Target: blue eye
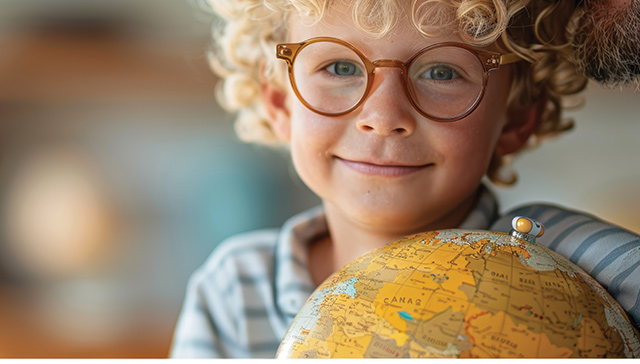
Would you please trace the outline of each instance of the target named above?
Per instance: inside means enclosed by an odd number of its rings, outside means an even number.
[[[457,72],[451,67],[444,65],[438,65],[430,68],[421,75],[422,79],[423,78],[431,79],[441,81],[453,80],[459,76]]]
[[[346,76],[361,75],[362,73],[358,67],[354,63],[345,61],[339,61],[333,63],[327,67],[325,69],[331,73],[335,74],[339,76]]]

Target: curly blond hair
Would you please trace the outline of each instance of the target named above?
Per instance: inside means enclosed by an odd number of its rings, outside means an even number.
[[[425,35],[431,35],[439,29],[454,26],[466,44],[481,47],[499,41],[507,48],[529,62],[516,63],[508,104],[509,108],[534,104],[543,97],[546,101],[546,107],[538,128],[528,142],[528,148],[536,145],[543,139],[564,132],[572,127],[572,121],[561,117],[564,97],[577,94],[585,88],[587,79],[576,71],[576,67],[571,61],[571,45],[577,25],[577,11],[574,1],[538,0],[411,0],[410,15],[406,9],[406,0],[359,0],[352,3],[352,17],[357,27],[374,37],[381,37],[391,31],[402,16],[408,16],[413,25]],[[270,144],[281,144],[268,122],[260,97],[260,72],[269,81],[284,87],[286,80],[284,64],[275,60],[275,44],[287,41],[287,19],[292,14],[299,14],[319,21],[333,4],[345,0],[203,0],[221,21],[214,27],[213,47],[210,53],[210,64],[221,79],[217,92],[218,101],[226,110],[237,113],[235,125],[237,134],[242,140]],[[517,179],[513,173],[505,178],[499,173],[510,157],[496,157],[491,161],[487,175],[494,183],[511,184]]]

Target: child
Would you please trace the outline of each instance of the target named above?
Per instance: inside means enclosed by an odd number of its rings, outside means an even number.
[[[506,231],[514,214],[529,216],[545,224],[546,232],[539,242],[572,259],[604,285],[636,321],[639,316],[640,241],[637,235],[584,214],[549,205],[530,205],[499,217],[497,201],[480,180],[485,174],[495,182],[514,183],[499,172],[507,157],[535,141],[565,131],[571,126],[560,119],[562,98],[580,92],[587,81],[568,60],[576,4],[572,1],[520,0],[325,1],[319,0],[213,0],[213,9],[226,21],[218,38],[215,68],[224,81],[221,91],[223,105],[238,113],[236,130],[246,140],[287,144],[299,177],[322,199],[323,205],[290,218],[280,230],[263,230],[235,236],[222,243],[203,266],[193,274],[173,342],[172,357],[273,357],[286,329],[317,285],[337,269],[368,251],[412,233],[452,227]]]

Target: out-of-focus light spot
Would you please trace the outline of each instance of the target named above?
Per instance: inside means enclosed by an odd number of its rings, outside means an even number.
[[[17,172],[8,190],[7,202],[4,208],[4,228],[7,244],[15,266],[21,273],[40,278],[60,278],[86,275],[104,264],[109,256],[114,229],[113,214],[107,203],[108,199],[104,194],[95,171],[90,163],[77,152],[55,148],[37,153],[27,160]]]

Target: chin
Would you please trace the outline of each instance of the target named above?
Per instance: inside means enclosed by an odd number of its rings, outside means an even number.
[[[351,215],[354,221],[368,230],[400,237],[426,231],[430,223],[433,218],[426,215],[424,212],[410,211],[403,209],[392,209],[381,207],[376,207],[357,211],[352,211]]]

